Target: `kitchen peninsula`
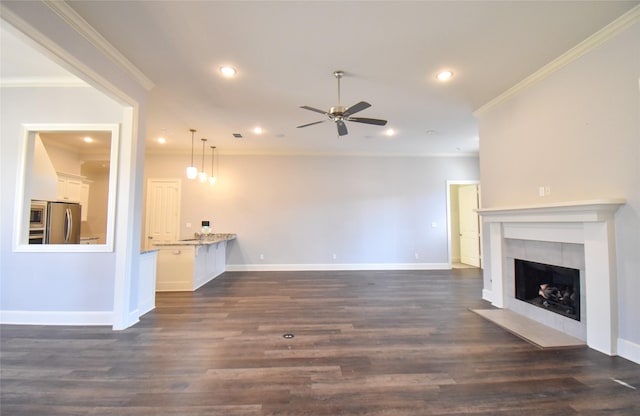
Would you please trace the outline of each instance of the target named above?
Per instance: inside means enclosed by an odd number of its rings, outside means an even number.
[[[153,244],[158,250],[158,256],[156,280],[156,291],[194,291],[224,272],[226,267],[226,247],[228,242],[236,239],[236,234],[210,234],[201,238],[186,239],[173,242],[160,242]]]

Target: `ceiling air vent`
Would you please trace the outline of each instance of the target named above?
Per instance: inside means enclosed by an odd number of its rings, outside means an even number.
[[[234,133],[232,134],[234,138],[243,138],[242,134],[238,133]]]

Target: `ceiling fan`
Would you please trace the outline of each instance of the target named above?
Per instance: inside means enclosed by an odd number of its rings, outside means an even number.
[[[338,105],[330,108],[329,112],[324,111],[319,109],[307,106],[301,106],[300,108],[323,114],[328,116],[328,120],[333,120],[336,124],[339,137],[349,134],[345,122],[346,121],[384,126],[387,122],[387,120],[357,117],[352,117],[352,115],[365,109],[371,106],[370,104],[364,101],[359,102],[347,108],[340,105],[340,80],[344,75],[344,71],[337,70],[332,74],[337,78],[338,84]],[[297,126],[297,128],[301,128],[325,122],[326,120],[321,120]]]

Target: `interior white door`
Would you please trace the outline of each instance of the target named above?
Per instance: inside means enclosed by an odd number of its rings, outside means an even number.
[[[465,185],[458,188],[459,204],[460,240],[460,257],[462,263],[478,267],[480,267],[480,248],[479,217],[475,210],[479,207],[478,192],[478,185]]]
[[[147,188],[146,211],[146,249],[154,249],[153,242],[169,242],[178,240],[179,228],[180,186],[181,183],[179,179],[149,179]]]

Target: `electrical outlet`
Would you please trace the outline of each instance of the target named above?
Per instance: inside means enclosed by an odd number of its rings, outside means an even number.
[[[416,260],[419,259],[419,253],[415,252],[417,253],[414,253],[414,256]]]
[[[337,259],[337,254],[335,253],[334,252],[332,256],[334,260]]]
[[[540,186],[539,189],[539,196],[541,197],[545,196],[545,188],[544,186]]]
[[[264,260],[264,254],[260,254],[259,256],[260,260]]]
[[[437,226],[437,222],[432,222],[431,225],[432,228],[436,228]]]
[[[186,228],[190,228],[192,227],[192,223],[190,222],[188,222],[185,224]]]

